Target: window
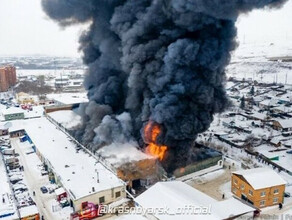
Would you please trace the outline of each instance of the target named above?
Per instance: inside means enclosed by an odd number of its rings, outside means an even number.
[[[232,190],[233,192],[234,193],[236,194],[237,192],[237,190],[234,186]]]
[[[279,189],[274,189],[274,194],[279,194]]]
[[[245,187],[244,184],[241,184],[241,190],[244,190]]]
[[[251,190],[249,190],[249,195],[253,196],[253,191]]]
[[[260,203],[260,207],[266,206],[265,205],[265,200],[261,200]]]
[[[278,198],[276,197],[277,198],[273,198],[273,204],[277,204],[278,202]]]
[[[99,198],[99,203],[104,203],[105,201],[105,197],[104,196]]]
[[[115,193],[115,197],[117,198],[121,196],[121,192],[120,191]]]
[[[238,182],[237,179],[234,179],[234,184],[236,184],[237,186]]]
[[[262,191],[260,195],[262,196],[260,197],[265,197],[266,196],[266,192],[264,191]]]

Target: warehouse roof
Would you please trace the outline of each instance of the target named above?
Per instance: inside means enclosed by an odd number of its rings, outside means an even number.
[[[231,216],[237,216],[245,214],[254,211],[255,209],[251,207],[244,204],[236,199],[232,198],[227,200],[221,201],[220,202],[203,193],[192,187],[180,181],[172,181],[168,182],[160,182],[151,187],[146,191],[140,195],[135,199],[135,202],[146,210],[156,208],[166,208],[166,212],[158,213],[160,212],[155,213],[154,216],[161,220],[169,220],[184,219],[188,220],[195,219],[225,219]],[[198,213],[192,214],[189,210],[190,206],[195,207],[210,207],[210,212],[206,213]],[[183,209],[186,212],[182,213]]]
[[[104,165],[99,162],[89,154],[80,150],[78,154],[75,148],[75,144],[71,141],[67,135],[61,131],[54,125],[44,117],[27,120],[19,120],[11,121],[13,127],[18,129],[23,128],[28,134],[38,150],[50,163],[54,171],[59,177],[64,187],[76,199],[84,197],[97,192],[121,186],[125,185],[116,175],[107,169]],[[97,178],[99,178],[99,182],[98,184]],[[93,193],[93,186],[95,191]]]

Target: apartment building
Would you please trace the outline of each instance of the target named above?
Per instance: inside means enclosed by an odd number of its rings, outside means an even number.
[[[13,66],[3,66],[1,67],[0,68],[0,92],[3,92],[7,91],[10,87],[15,85],[17,80],[16,73],[16,68]]]

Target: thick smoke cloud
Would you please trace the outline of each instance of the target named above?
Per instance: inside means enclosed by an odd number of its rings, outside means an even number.
[[[236,47],[236,32],[235,23],[239,13],[245,13],[255,8],[272,7],[280,7],[286,0],[85,0],[42,0],[43,8],[50,17],[64,26],[72,24],[86,22],[90,23],[90,27],[80,38],[80,48],[83,52],[83,60],[89,67],[84,84],[88,92],[90,103],[82,108],[84,122],[83,127],[77,134],[84,143],[94,149],[111,142],[123,142],[135,138],[143,147],[143,129],[146,123],[150,120],[160,124],[162,131],[158,139],[159,144],[169,145],[168,157],[170,162],[174,158],[182,158],[184,162],[190,153],[188,149],[195,139],[198,133],[205,131],[213,120],[213,115],[223,111],[230,105],[224,88],[225,78],[225,68],[230,60],[230,54]]]

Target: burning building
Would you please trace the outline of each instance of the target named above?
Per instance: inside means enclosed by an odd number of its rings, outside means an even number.
[[[230,104],[225,89],[225,68],[230,60],[231,52],[237,47],[235,23],[239,15],[254,9],[266,7],[279,7],[287,0],[237,0],[231,1],[211,0],[71,0],[42,0],[42,5],[48,16],[63,26],[79,23],[88,23],[89,27],[80,37],[80,49],[83,53],[83,61],[88,67],[84,85],[88,92],[89,103],[80,107],[80,112],[83,116],[83,126],[74,133],[82,143],[93,151],[97,151],[104,146],[114,143],[124,143],[136,141],[143,150],[157,157],[161,162],[167,171],[171,172],[180,167],[184,167],[195,159],[196,151],[193,146],[198,133],[204,132],[209,126],[213,119],[213,114],[223,112]]]

